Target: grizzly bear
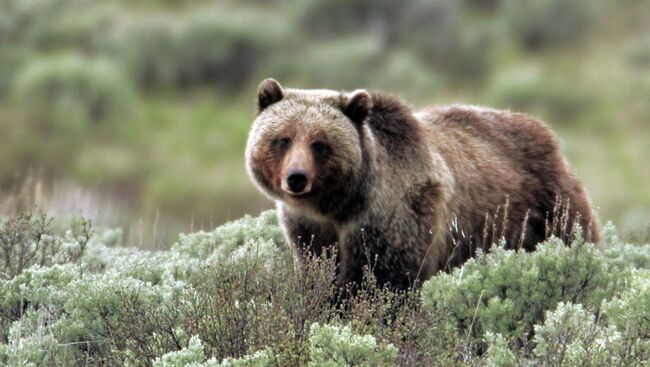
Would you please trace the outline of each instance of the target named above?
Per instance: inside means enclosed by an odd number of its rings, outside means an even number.
[[[537,243],[551,236],[559,237],[568,244],[577,232],[587,241],[599,243],[599,229],[586,194],[563,157],[552,133],[542,122],[522,114],[486,108],[457,105],[427,108],[416,113],[398,98],[378,92],[285,89],[274,79],[266,79],[259,85],[257,100],[258,113],[251,129],[246,149],[246,164],[249,175],[263,193],[276,202],[279,220],[288,240],[300,260],[308,253],[319,255],[330,246],[338,246],[338,282],[340,286],[361,281],[364,265],[370,264],[378,282],[401,289],[408,288],[440,271],[455,267],[496,242],[513,249],[533,250]]]

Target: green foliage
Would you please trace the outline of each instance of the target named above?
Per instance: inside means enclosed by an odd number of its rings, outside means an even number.
[[[347,59],[354,47],[346,48],[339,45],[335,48],[341,38],[349,39],[349,44],[365,49],[370,42],[377,45],[376,51],[368,54],[371,66],[391,55],[399,47],[402,52],[407,52],[429,68],[444,70],[459,78],[474,78],[483,76],[492,66],[493,55],[490,50],[492,33],[486,23],[478,22],[470,27],[460,27],[464,10],[460,2],[447,0],[402,2],[392,0],[376,1],[355,0],[357,1],[321,1],[299,2],[296,6],[295,15],[298,25],[310,35],[320,41],[313,49],[317,50],[316,54],[323,57],[308,58],[299,64],[318,69],[319,65],[324,69],[323,73],[343,73],[344,77],[332,78],[328,80],[343,80],[343,88],[354,88],[359,86],[347,87],[363,77],[361,82],[372,83],[377,79],[381,79],[386,70],[382,67],[376,67],[377,73],[358,73],[368,69],[368,62],[359,62],[357,58]],[[348,79],[348,74],[352,76],[353,80]],[[335,35],[338,41],[332,41]]]
[[[367,0],[354,0],[350,1],[340,0],[333,1],[329,0],[317,0],[315,1],[296,1],[292,3],[294,15],[296,19],[297,28],[305,30],[310,36],[320,39],[344,35],[358,35],[363,33],[372,32],[384,38],[394,38],[395,28],[388,20],[400,13],[405,6],[403,2],[392,0],[381,0],[377,1]]]
[[[198,365],[206,360],[201,340],[195,336],[191,336],[188,346],[178,351],[167,353],[161,357],[156,359],[153,364],[153,367],[171,367],[193,365]]]
[[[621,241],[613,224],[609,221],[604,228],[604,243],[603,254],[609,263],[619,268],[632,267],[640,269],[650,269],[650,243],[644,244],[632,244]]]
[[[58,237],[53,235],[50,227],[51,221],[45,214],[24,214],[0,223],[0,275],[10,279],[18,275],[31,266],[37,264],[41,266],[49,266],[53,264],[77,262],[83,255],[92,234],[91,223],[85,220],[81,220],[73,225],[64,238]]]
[[[493,366],[533,365],[548,366],[627,366],[646,365],[650,360],[650,341],[648,337],[650,314],[647,306],[650,301],[650,274],[646,271],[638,271],[631,277],[629,286],[610,301],[604,301],[602,313],[586,309],[583,305],[560,302],[556,309],[547,311],[544,322],[535,325],[534,348],[533,353],[527,356],[513,353],[506,339],[500,334],[487,333],[486,337],[489,347],[485,364]]]
[[[256,71],[269,63],[272,51],[282,47],[287,38],[287,31],[284,25],[261,11],[251,8],[236,7],[232,8],[216,7],[212,9],[192,12],[179,20],[168,16],[152,16],[135,20],[123,29],[118,29],[106,44],[104,54],[109,55],[117,55],[117,60],[125,65],[131,76],[145,89],[164,86],[171,87],[177,86],[184,87],[200,85],[217,86],[228,91],[238,91],[255,75]]]
[[[187,347],[175,352],[170,352],[155,360],[152,367],[184,367],[188,366],[197,367],[265,367],[278,366],[275,357],[268,348],[239,358],[226,358],[221,363],[217,362],[214,358],[206,359],[201,340],[196,336],[192,336]]]
[[[373,76],[373,80],[368,80],[369,86],[384,90],[392,90],[396,89],[403,90],[406,96],[409,100],[418,101],[423,99],[423,96],[434,94],[441,90],[443,82],[440,74],[436,73],[424,63],[415,55],[406,51],[399,51],[392,54],[381,64],[380,68],[383,72]]]
[[[272,52],[278,52],[285,40],[285,29],[282,23],[262,11],[238,8],[234,9],[222,9],[198,12],[185,21],[179,32],[179,43],[181,83],[186,84],[209,84],[214,83],[236,91],[251,79],[256,71],[267,64]]]
[[[401,42],[407,45],[428,62],[440,65],[450,65],[459,45],[460,31],[460,2],[451,0],[422,1],[415,1],[411,6],[405,8],[401,21],[399,36]]]
[[[534,50],[545,47],[569,44],[583,36],[599,15],[600,1],[594,0],[540,0],[528,1],[504,0],[504,6],[505,22],[508,26],[511,34],[523,47]]]
[[[463,267],[448,274],[440,274],[424,284],[422,290],[423,305],[429,312],[436,335],[433,345],[443,351],[448,350],[461,341],[470,353],[480,354],[484,347],[483,336],[486,332],[502,334],[507,340],[518,340],[522,348],[530,349],[534,326],[542,320],[546,310],[554,309],[559,302],[575,302],[597,310],[603,299],[610,299],[619,284],[619,277],[611,272],[607,263],[596,248],[579,240],[568,247],[556,239],[546,243],[530,254],[513,252],[497,248],[466,263]]]
[[[137,0],[1,0],[0,5],[0,133],[0,191],[11,190],[35,170],[47,181],[60,179],[91,190],[92,198],[119,197],[119,216],[129,222],[140,220],[146,229],[158,218],[156,239],[163,237],[168,243],[175,234],[195,224],[220,223],[270,206],[246,177],[241,155],[253,112],[254,87],[263,77],[274,76],[287,86],[344,89],[375,88],[404,97],[417,108],[432,104],[455,103],[491,104],[545,117],[562,128],[559,132],[570,159],[604,217],[615,221],[627,241],[646,242],[648,224],[646,188],[649,176],[643,158],[648,155],[649,124],[648,50],[646,18],[648,3],[628,0],[623,7],[614,0],[539,0],[520,2],[507,0],[419,1],[276,1]],[[37,63],[66,76],[50,100],[47,92],[17,97],[17,79],[32,74]],[[92,83],[79,75],[93,73]],[[596,163],[606,161],[607,174]],[[524,70],[532,64],[542,72]],[[608,189],[625,185],[626,190]],[[107,67],[97,72],[98,63]]]
[[[252,347],[261,351],[269,344],[279,351],[280,366],[306,360],[308,325],[312,322],[326,322],[335,310],[328,310],[333,294],[333,259],[313,259],[306,264],[307,273],[294,267],[288,254],[272,248],[280,230],[274,224],[273,213],[266,213],[260,221],[249,218],[220,229],[212,236],[204,233],[186,237],[170,251],[161,253],[119,250],[115,245],[116,234],[110,232],[88,242],[87,253],[75,264],[47,267],[32,267],[0,284],[3,345],[0,355],[0,362],[8,363],[22,357],[35,364],[58,360],[62,364],[73,364],[77,361],[89,360],[98,365],[147,365],[156,358],[188,346],[191,331],[204,342],[206,354],[219,359],[244,357]],[[239,360],[225,359],[221,365],[260,365],[264,351]],[[168,355],[160,363],[182,360],[197,346],[195,340],[188,351]],[[55,347],[48,353],[34,353],[39,348],[47,351],[46,344]],[[200,254],[206,258],[190,258],[187,254]],[[40,321],[44,316],[51,320],[44,324]],[[265,252],[257,251],[266,245]]]
[[[397,355],[397,349],[392,345],[379,345],[374,337],[370,335],[355,335],[348,326],[342,328],[328,325],[321,325],[315,322],[310,329],[310,359],[309,366],[325,366],[329,367],[358,366],[390,366],[394,365]]]
[[[0,239],[19,248],[33,249],[38,234],[61,246],[50,247],[44,263],[39,256],[19,267],[5,266],[0,283],[0,365],[70,365],[195,366],[199,367],[230,366],[465,365],[509,366],[514,365],[637,365],[650,360],[649,322],[650,272],[634,268],[636,254],[609,231],[606,251],[619,252],[621,257],[608,256],[600,249],[577,240],[570,248],[553,239],[532,253],[508,251],[497,248],[449,274],[440,274],[423,284],[422,291],[395,292],[379,286],[367,267],[364,280],[354,293],[337,302],[334,288],[336,252],[320,258],[308,258],[298,267],[284,243],[273,212],[265,212],[258,218],[244,218],[211,231],[185,235],[169,251],[151,252],[121,247],[121,231],[101,229],[94,237],[87,234],[83,251],[74,236],[82,227],[78,224],[62,237],[46,221],[27,215],[3,222]]]
[[[582,305],[560,303],[555,311],[547,313],[545,323],[535,327],[535,354],[540,364],[548,365],[595,366],[616,365],[612,360],[609,352],[618,336],[614,328],[603,328],[597,325],[594,315],[584,309]]]
[[[287,63],[277,67],[276,73],[282,76],[298,75],[300,79],[299,83],[306,85],[321,86],[337,89],[353,89],[371,82],[372,73],[360,73],[359,70],[372,70],[378,61],[381,50],[381,45],[377,39],[363,36],[359,37],[344,38],[326,42],[318,46],[307,49],[302,56],[293,60],[282,61]],[[331,55],[338,55],[332,58]]]
[[[641,270],[634,273],[626,290],[609,302],[604,305],[605,319],[609,325],[613,325],[620,334],[620,338],[616,342],[616,348],[611,354],[624,365],[633,365],[644,360],[647,364],[650,359],[650,310],[650,271]]]
[[[142,88],[150,88],[163,85],[171,85],[177,81],[179,70],[177,31],[176,25],[171,19],[161,16],[150,16],[130,23],[125,27],[114,32],[103,46],[104,53],[117,55],[119,61],[127,71],[132,79],[136,81]]]
[[[221,258],[245,256],[252,248],[266,256],[271,256],[278,246],[284,246],[284,235],[278,225],[276,216],[274,211],[266,211],[256,218],[246,216],[240,220],[228,223],[210,232],[202,231],[190,234],[181,234],[179,242],[172,247],[173,251],[195,258],[205,258],[211,255],[217,255]]]
[[[0,4],[0,40],[10,41],[21,40],[30,40],[35,35],[43,33],[54,25],[59,18],[77,10],[90,3],[88,0],[33,0],[29,1],[13,0],[3,0]]]
[[[489,104],[502,108],[506,108],[515,111],[523,111],[536,114],[545,115],[553,122],[562,123],[576,119],[591,107],[592,97],[583,89],[568,81],[545,75],[536,69],[520,69],[506,72],[498,75],[486,93]]]
[[[71,54],[35,61],[24,67],[16,78],[14,94],[18,104],[32,115],[35,121],[41,124],[42,129],[71,137],[84,133],[92,126],[115,125],[123,118],[127,117],[134,101],[130,84],[122,75],[115,65],[107,60],[94,60]]]
[[[517,365],[517,356],[510,348],[506,339],[500,334],[496,334],[489,332],[485,332],[485,341],[490,345],[483,363],[483,365],[491,367],[508,367]]]
[[[26,49],[19,47],[13,47],[0,44],[0,93],[7,93],[11,88],[15,74],[19,71],[21,67],[28,59],[30,53]]]
[[[634,42],[630,44],[626,55],[629,62],[636,67],[641,69],[650,67],[650,37],[646,35],[641,41]]]
[[[29,33],[27,42],[37,49],[46,51],[64,48],[71,48],[81,50],[85,52],[95,52],[105,40],[105,35],[115,24],[118,15],[115,8],[108,6],[98,6],[89,1],[77,1],[78,5],[73,1],[68,1],[64,8],[57,6],[58,13],[48,13],[41,23],[34,24]]]

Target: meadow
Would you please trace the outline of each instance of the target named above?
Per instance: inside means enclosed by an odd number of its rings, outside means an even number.
[[[529,113],[552,125],[579,179],[584,183],[603,222],[613,221],[625,239],[644,243],[650,231],[650,114],[650,7],[646,1],[580,0],[537,0],[524,3],[508,0],[365,1],[187,1],[2,0],[0,12],[0,210],[8,215],[37,204],[58,217],[82,214],[98,223],[123,228],[130,242],[149,248],[166,248],[179,232],[213,228],[223,222],[271,208],[272,204],[255,190],[243,168],[243,147],[254,116],[255,89],[260,80],[272,76],[288,87],[341,89],[377,88],[403,97],[416,107],[449,103],[479,104]]]
[[[244,0],[0,0],[0,366],[367,366],[650,366],[650,86],[650,3],[643,0],[413,0]],[[358,294],[342,302],[334,302],[335,255],[309,259],[304,268],[296,266],[279,228],[271,202],[257,192],[244,170],[244,144],[254,116],[255,89],[260,80],[272,76],[288,87],[346,89],[378,89],[402,96],[416,107],[449,103],[478,104],[524,112],[546,121],[556,133],[562,148],[591,197],[605,231],[605,241],[599,248],[578,238],[569,247],[552,238],[531,253],[504,250],[498,241],[491,250],[448,273],[441,273],[406,293],[379,287],[368,268]]]

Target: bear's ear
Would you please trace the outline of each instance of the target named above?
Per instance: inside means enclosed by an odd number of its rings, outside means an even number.
[[[354,122],[358,124],[362,123],[369,113],[371,108],[371,97],[369,93],[365,90],[356,90],[348,95],[346,101],[344,102],[343,113]]]
[[[261,112],[269,106],[281,100],[284,96],[284,92],[282,87],[279,82],[271,78],[269,78],[262,81],[258,87],[257,96],[258,101],[257,102],[258,112]]]

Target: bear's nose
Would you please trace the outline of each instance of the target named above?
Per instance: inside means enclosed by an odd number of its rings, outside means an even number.
[[[301,170],[298,170],[291,172],[287,178],[287,183],[290,190],[294,193],[301,193],[305,188],[307,186],[308,180],[306,172]]]

